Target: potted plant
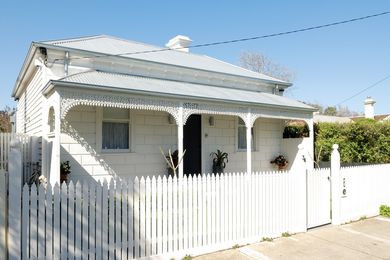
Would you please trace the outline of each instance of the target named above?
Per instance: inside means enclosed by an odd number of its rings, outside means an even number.
[[[277,165],[279,170],[283,170],[284,169],[288,166],[288,162],[286,158],[284,157],[286,156],[280,155],[278,156],[273,160],[269,163]]]
[[[222,151],[218,149],[217,152],[214,152],[209,155],[213,157],[213,165],[212,169],[214,174],[221,173],[223,173],[226,166],[226,163],[228,163],[228,155],[226,152],[222,152]]]
[[[61,163],[60,168],[60,183],[65,182],[67,183],[68,181],[69,176],[71,172],[71,168],[69,164],[69,161],[65,161]]]

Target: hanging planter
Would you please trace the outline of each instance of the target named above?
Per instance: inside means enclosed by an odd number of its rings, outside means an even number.
[[[280,155],[275,158],[275,159],[270,162],[271,164],[275,164],[278,168],[279,170],[283,170],[287,168],[288,166],[288,162],[286,158],[282,155]]]

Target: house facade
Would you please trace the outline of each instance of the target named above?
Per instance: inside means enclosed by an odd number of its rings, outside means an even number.
[[[178,150],[178,158],[183,158],[178,168],[178,176],[212,172],[212,158],[210,154],[218,149],[228,153],[229,160],[224,172],[248,172],[276,169],[269,161],[281,154],[287,155],[290,169],[302,163],[302,158],[297,158],[298,144],[302,144],[308,167],[312,167],[313,145],[313,108],[297,101],[284,97],[282,92],[292,84],[262,74],[256,73],[203,55],[191,54],[188,49],[191,41],[188,37],[178,36],[169,41],[166,48],[101,35],[90,37],[32,43],[12,94],[17,101],[16,131],[42,137],[42,171],[52,183],[59,181],[61,161],[70,161],[72,180],[101,180],[109,178],[160,175],[167,174],[167,165],[161,150],[165,152]],[[310,137],[297,140],[282,139],[285,120],[304,120],[310,128]]]

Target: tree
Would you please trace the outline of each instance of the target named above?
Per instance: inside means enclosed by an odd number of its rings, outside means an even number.
[[[9,107],[6,107],[2,110],[0,110],[0,132],[11,132],[12,128],[12,124],[11,123],[10,118],[13,112]]]
[[[287,68],[274,62],[266,56],[260,53],[243,52],[241,53],[239,62],[241,67],[246,68],[246,69],[260,73],[277,78],[281,80],[289,82],[293,81],[294,77],[294,73]]]
[[[336,116],[345,117],[349,117],[358,116],[362,114],[355,111],[350,110],[347,106],[337,106],[339,107],[331,106],[324,106],[318,103],[313,103],[301,101],[302,102],[308,105],[318,109],[319,114],[322,115]]]
[[[324,115],[335,116],[337,115],[337,108],[333,106],[331,106],[327,107],[324,111]]]

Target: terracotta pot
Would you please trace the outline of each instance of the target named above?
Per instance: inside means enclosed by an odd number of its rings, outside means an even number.
[[[288,166],[288,164],[284,164],[286,165],[278,165],[278,169],[281,170],[283,170],[287,168]]]

